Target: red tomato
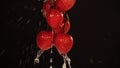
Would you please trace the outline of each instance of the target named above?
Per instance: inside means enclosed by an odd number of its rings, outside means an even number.
[[[63,13],[62,13],[55,9],[52,9],[47,13],[46,18],[48,25],[52,28],[56,28],[61,25],[61,24],[63,20]]]
[[[67,11],[73,7],[76,1],[77,0],[56,0],[56,4],[57,8],[58,8],[62,11]]]
[[[38,47],[42,50],[49,50],[47,49],[51,48],[51,46],[53,42],[53,32],[51,31],[42,31],[38,33],[37,36],[36,40],[37,44]]]
[[[55,46],[60,54],[64,54],[68,53],[71,49],[73,45],[73,40],[72,36],[71,36],[67,34],[57,34],[55,37],[54,42]]]
[[[69,20],[64,19],[62,24],[56,28],[55,28],[52,30],[56,33],[54,34],[63,33],[67,33],[70,29],[70,24]]]

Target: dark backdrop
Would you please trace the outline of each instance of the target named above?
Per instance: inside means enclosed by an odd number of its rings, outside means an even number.
[[[120,62],[119,55],[119,50],[120,48],[118,44],[119,44],[119,39],[118,35],[120,35],[120,31],[118,30],[119,24],[118,26],[119,20],[119,10],[118,5],[119,3],[115,0],[99,0],[101,1],[93,0],[77,0],[76,4],[75,5],[69,12],[70,19],[71,23],[71,28],[69,32],[69,34],[73,36],[74,38],[74,45],[72,49],[68,54],[72,61],[72,68],[117,68]],[[49,61],[50,57],[53,57],[53,64],[54,68],[61,68],[62,62],[63,64],[62,58],[58,53],[56,49],[54,47],[54,51],[52,55],[50,55],[50,50],[46,51],[40,58],[40,63],[38,64],[33,64],[33,61],[36,55],[36,53],[38,49],[36,46],[35,37],[36,39],[36,34],[41,30],[45,30],[47,26],[46,27],[46,22],[41,13],[42,1],[43,0],[10,0],[6,1],[6,0],[2,2],[1,3],[1,17],[0,30],[1,28],[0,35],[1,42],[0,47],[0,68],[8,67],[23,68],[49,68]]]

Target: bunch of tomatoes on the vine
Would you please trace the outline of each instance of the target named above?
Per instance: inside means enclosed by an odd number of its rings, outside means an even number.
[[[70,29],[70,22],[67,11],[71,9],[74,5],[76,1],[77,0],[44,0],[42,11],[44,18],[45,18],[48,25],[51,29],[52,30],[43,30],[38,33],[36,39],[37,46],[40,48],[40,52],[37,52],[42,54],[45,51],[53,47],[54,45],[58,51],[60,55],[66,55],[71,49],[73,45],[73,37],[71,35],[67,34]]]

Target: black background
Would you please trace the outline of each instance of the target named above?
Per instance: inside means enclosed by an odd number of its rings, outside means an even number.
[[[74,45],[72,49],[68,54],[72,61],[72,68],[116,68],[120,65],[119,52],[120,47],[119,46],[119,39],[118,35],[120,35],[120,31],[118,30],[119,26],[118,24],[119,22],[119,10],[118,5],[119,3],[115,0],[99,0],[101,1],[93,0],[77,0],[76,3],[72,9],[68,11],[70,18],[71,24],[71,28],[68,34],[72,35],[74,38]],[[46,22],[41,13],[42,3],[43,5],[42,0],[10,0],[2,2],[1,3],[1,17],[0,30],[1,28],[0,34],[1,38],[0,51],[0,68],[8,67],[23,68],[49,68],[49,61],[50,57],[53,57],[53,64],[52,64],[54,68],[61,68],[62,64],[63,63],[62,58],[58,53],[56,49],[54,48],[53,53],[54,54],[50,55],[50,50],[46,51],[40,58],[40,63],[38,64],[34,64],[33,61],[36,56],[36,53],[38,49],[35,42],[36,34],[41,30],[45,30],[47,26],[46,27]]]

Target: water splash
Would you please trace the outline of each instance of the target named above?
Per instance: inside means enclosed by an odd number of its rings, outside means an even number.
[[[66,64],[68,63],[65,62],[68,62],[69,68],[71,68],[71,60],[67,55],[67,54],[63,55],[62,56],[64,61],[63,66],[63,68],[66,68]]]
[[[43,50],[39,50],[37,53],[37,55],[35,59],[34,58],[34,63],[39,63],[39,57],[45,52]]]

